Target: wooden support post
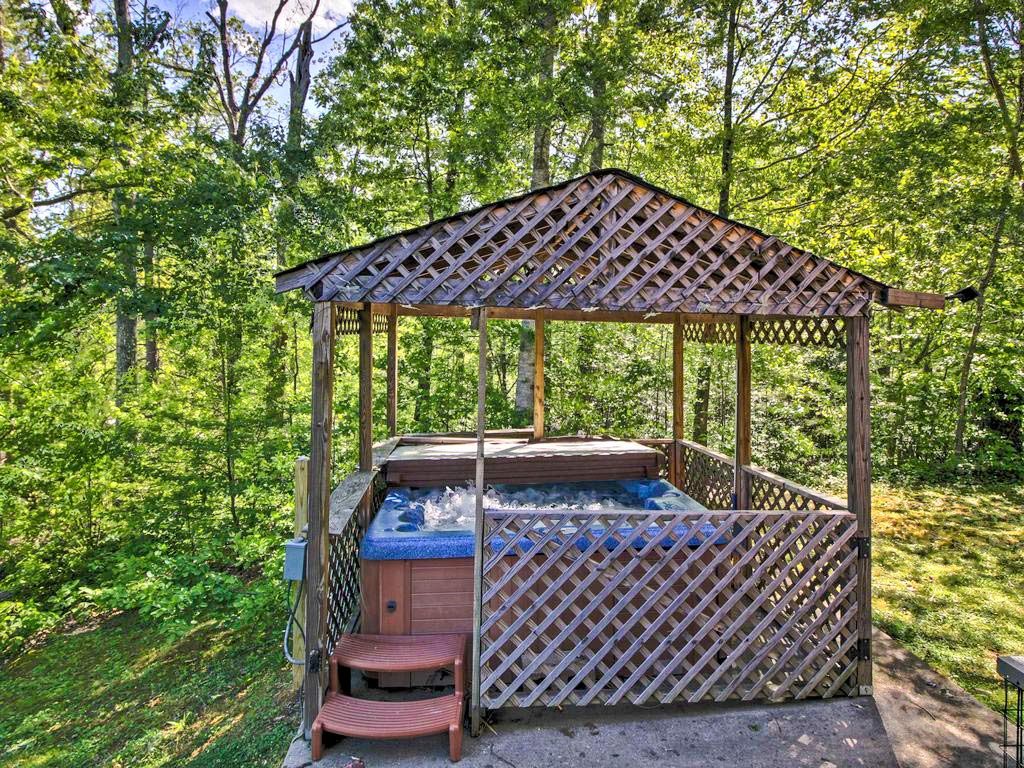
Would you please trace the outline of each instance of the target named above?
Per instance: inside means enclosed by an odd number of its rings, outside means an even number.
[[[681,446],[679,442],[684,436],[684,346],[682,318],[677,316],[673,324],[673,375],[672,384],[673,388],[672,411],[672,443],[670,463],[670,483],[681,489],[685,482],[684,469],[682,465]]]
[[[478,393],[476,435],[477,439],[475,482],[476,487],[474,567],[474,588],[471,687],[471,732],[473,736],[479,735],[481,720],[480,702],[481,694],[480,666],[481,662],[481,627],[482,617],[484,513],[483,508],[485,450],[487,359],[487,308],[474,309],[473,323],[478,327]]]
[[[545,426],[544,406],[545,402],[545,373],[544,369],[545,351],[545,322],[543,310],[538,310],[535,322],[534,349],[534,365],[535,363],[533,390],[533,438],[537,440],[544,438]]]
[[[872,694],[872,663],[870,650],[872,623],[871,588],[871,481],[869,339],[868,317],[847,317],[846,322],[847,360],[847,479],[849,512],[856,514],[861,555],[858,561],[858,580],[857,589],[859,657],[857,673],[859,694],[866,695]]]
[[[738,323],[736,353],[737,371],[735,454],[734,486],[735,492],[735,508],[739,510],[747,510],[751,508],[750,485],[749,476],[741,469],[751,463],[751,444],[750,440],[751,420],[751,358],[750,319],[746,316],[740,316]]]
[[[397,305],[391,305],[389,314],[387,318],[387,360],[386,364],[387,392],[387,407],[386,417],[388,436],[393,438],[397,433],[397,325],[398,321],[397,312]]]
[[[327,660],[324,656],[326,652],[329,565],[328,567],[331,460],[331,442],[333,422],[333,399],[335,320],[333,303],[316,302],[313,314],[313,347],[311,445],[308,472],[308,524],[306,562],[306,619],[305,628],[306,644],[302,725],[308,739],[313,722],[319,711],[326,685]]]
[[[359,429],[358,433],[359,451],[359,470],[369,472],[372,468],[372,380],[373,368],[372,345],[372,324],[371,305],[367,301],[358,312],[359,324]]]
[[[297,539],[304,536],[308,520],[308,482],[309,460],[306,456],[301,456],[296,459],[294,470],[294,515],[293,538]],[[291,652],[293,659],[305,659],[305,645],[302,632],[293,631]],[[295,626],[301,627],[304,633],[306,628],[305,620],[306,612],[304,599],[296,606],[295,617]],[[304,675],[303,667],[294,664],[292,668],[293,680],[293,690],[297,690],[301,687]]]

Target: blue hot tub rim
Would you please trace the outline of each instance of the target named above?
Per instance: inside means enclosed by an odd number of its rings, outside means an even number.
[[[441,530],[423,530],[421,526],[424,520],[423,507],[412,499],[409,488],[394,488],[389,491],[360,544],[360,556],[365,560],[393,560],[470,558],[474,556],[474,536],[472,528]],[[642,506],[621,508],[629,511],[648,510],[703,513],[708,509],[663,479],[629,479],[609,481],[557,484],[592,488],[596,485],[614,485],[637,498]],[[688,545],[694,549],[715,533],[716,527],[706,522],[696,534],[688,524],[677,525],[674,531],[660,543],[663,548],[671,547],[679,537],[691,535]],[[575,544],[582,551],[592,544],[592,540],[604,533],[603,527],[594,525],[586,536]],[[614,549],[622,540],[612,534],[602,543],[606,549]],[[525,536],[517,543],[520,551],[529,551],[535,544]],[[492,552],[500,550],[506,542],[500,535],[491,541]],[[641,535],[630,546],[637,549],[647,542]],[[724,544],[729,539],[723,534],[715,544]],[[621,536],[632,532],[630,527],[622,526]],[[514,513],[531,513],[530,509],[516,509]],[[495,489],[500,491],[507,486],[495,485]],[[657,528],[652,526],[651,535],[657,533]],[[537,484],[541,488],[555,484]],[[554,511],[544,508],[540,513]],[[560,542],[557,536],[550,541]]]

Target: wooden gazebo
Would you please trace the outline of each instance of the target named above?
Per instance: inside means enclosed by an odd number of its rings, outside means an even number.
[[[477,507],[471,712],[476,730],[483,707],[688,700],[775,699],[871,693],[869,321],[872,306],[942,308],[943,296],[896,289],[743,224],[716,215],[622,170],[607,169],[484,206],[302,264],[277,274],[277,291],[300,289],[313,303],[313,391],[308,523],[307,591],[305,722],[307,729],[323,701],[325,656],[339,633],[359,620],[358,543],[380,497],[378,466],[395,440],[374,456],[371,434],[372,335],[388,334],[388,432],[396,434],[396,326],[398,316],[471,317],[480,335],[476,466]],[[511,565],[514,547],[489,556],[498,542],[523,541],[536,521],[526,515],[483,511],[487,319],[536,320],[536,374],[533,440],[544,440],[544,323],[561,320],[673,324],[673,436],[650,442],[666,453],[669,479],[710,510],[705,514],[634,514],[625,539],[595,567],[599,549],[546,572],[535,548]],[[750,464],[750,364],[752,343],[845,346],[847,363],[848,499],[844,502],[797,485]],[[735,344],[737,369],[735,452],[731,459],[683,438],[683,348],[686,341]],[[330,478],[334,341],[337,333],[359,333],[360,374],[359,470],[332,493]],[[581,537],[596,517],[567,512],[549,526]],[[687,551],[677,541],[679,527],[715,530]],[[545,615],[522,607],[527,596]]]

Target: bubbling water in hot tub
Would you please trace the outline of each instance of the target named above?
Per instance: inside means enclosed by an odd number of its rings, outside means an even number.
[[[583,485],[565,483],[537,486],[514,486],[486,487],[482,504],[485,509],[562,509],[595,511],[638,506],[638,499],[618,484],[604,483]],[[423,508],[423,528],[438,530],[457,530],[472,527],[475,516],[476,492],[475,485],[426,489],[411,500]]]

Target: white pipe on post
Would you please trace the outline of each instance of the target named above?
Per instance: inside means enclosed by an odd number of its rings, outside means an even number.
[[[470,713],[471,717],[471,735],[476,736],[480,734],[481,714],[480,708],[481,688],[480,674],[481,644],[482,599],[484,521],[483,500],[485,446],[485,408],[487,373],[487,309],[482,307],[474,310],[472,323],[478,330],[478,392],[476,436],[477,443],[475,475],[476,495],[475,505],[474,588],[471,685]]]

